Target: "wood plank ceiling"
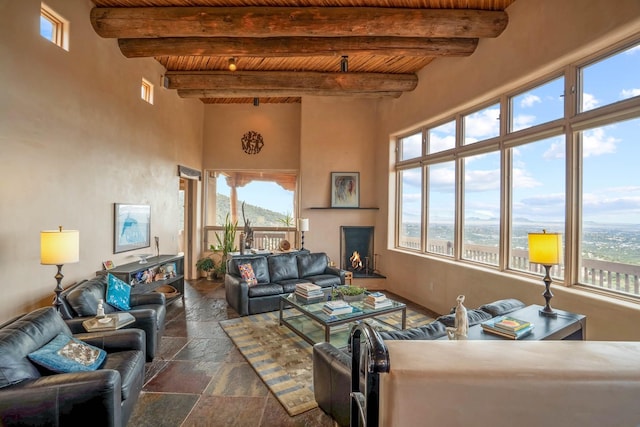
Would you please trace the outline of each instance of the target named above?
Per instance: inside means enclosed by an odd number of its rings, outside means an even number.
[[[91,12],[91,22],[97,34],[106,38],[116,38],[125,57],[153,57],[166,68],[165,87],[178,91],[179,97],[199,98],[206,103],[281,103],[299,102],[302,95],[333,96],[398,97],[404,92],[413,90],[417,84],[417,72],[438,57],[472,55],[480,38],[499,37],[509,21],[504,9],[516,0],[92,0],[96,7]],[[228,63],[232,57],[238,69],[230,72]]]

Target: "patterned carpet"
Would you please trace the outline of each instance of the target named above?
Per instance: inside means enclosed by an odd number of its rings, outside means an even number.
[[[313,392],[312,369],[312,346],[298,336],[286,327],[278,325],[278,311],[221,321],[220,325],[267,386],[291,416],[294,416],[317,407]],[[434,319],[407,308],[407,328],[429,324]],[[401,323],[401,313],[394,313],[378,318],[388,324],[399,327]],[[336,333],[344,336],[348,335],[348,327]],[[333,332],[330,339],[334,342]],[[378,325],[387,329],[386,325]],[[335,336],[339,342],[340,337]]]

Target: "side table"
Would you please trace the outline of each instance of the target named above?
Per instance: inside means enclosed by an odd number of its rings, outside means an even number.
[[[125,312],[120,312],[116,313],[107,314],[104,318],[98,318],[96,317],[83,321],[82,324],[86,331],[90,332],[103,331],[116,330],[135,322],[135,317],[129,313]]]

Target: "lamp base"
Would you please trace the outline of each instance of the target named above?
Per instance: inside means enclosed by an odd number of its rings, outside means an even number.
[[[539,310],[539,314],[548,317],[553,317],[553,318],[557,317],[557,313],[552,309],[550,305],[550,301],[553,296],[553,294],[550,289],[550,286],[552,282],[550,274],[551,265],[544,265],[545,271],[545,276],[543,280],[545,284],[545,290],[542,295],[544,296],[546,303],[545,307],[543,309]]]
[[[556,318],[557,316],[557,312],[556,312],[551,309],[548,309],[551,311],[548,311],[547,312],[546,307],[540,310],[539,309],[539,314],[546,317]]]

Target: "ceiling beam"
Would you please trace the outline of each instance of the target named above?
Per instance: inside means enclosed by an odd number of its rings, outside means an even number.
[[[237,89],[233,90],[223,89],[214,89],[210,90],[204,89],[184,89],[176,91],[179,97],[186,98],[213,99],[237,99],[248,98],[252,99],[256,97],[261,98],[277,98],[284,97],[295,98],[303,96],[343,96],[363,98],[373,98],[390,97],[397,98],[401,96],[403,92],[361,92],[355,91],[347,92],[343,91],[327,90],[309,89],[290,91],[292,90],[247,90]]]
[[[323,94],[346,95],[390,93],[396,93],[414,90],[418,81],[416,74],[358,73],[296,72],[268,71],[214,71],[180,72],[172,71],[165,74],[165,86],[169,89],[177,89],[185,94],[184,90],[196,90],[200,93],[216,93],[216,97],[229,96],[299,96],[303,94]]]
[[[106,38],[196,37],[205,36],[232,37],[283,37],[287,36],[314,37],[381,36],[398,37],[452,37],[473,38],[496,37],[502,33],[508,22],[508,15],[503,11],[490,11],[459,9],[425,9],[357,7],[146,7],[136,8],[92,8],[91,13],[91,22],[97,34]]]
[[[119,47],[124,56],[130,58],[168,56],[233,56],[242,57],[335,56],[361,54],[368,54],[394,56],[470,56],[477,47],[478,39],[460,38],[377,37],[271,37],[267,38],[229,37],[172,37],[170,38],[150,38],[118,39]]]

